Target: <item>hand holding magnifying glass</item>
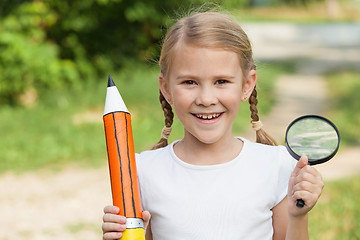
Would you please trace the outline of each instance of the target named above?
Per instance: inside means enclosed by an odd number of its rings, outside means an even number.
[[[291,122],[286,131],[285,142],[287,150],[295,159],[299,160],[302,155],[306,155],[308,158],[308,165],[314,165],[323,163],[331,159],[336,153],[339,147],[340,139],[339,131],[331,121],[321,116],[315,115],[306,115],[298,118]],[[301,208],[305,205],[304,201],[301,199],[297,199],[296,206]]]

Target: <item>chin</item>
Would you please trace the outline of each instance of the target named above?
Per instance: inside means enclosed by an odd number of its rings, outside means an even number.
[[[219,138],[218,138],[211,136],[203,136],[201,137],[195,137],[198,141],[204,144],[208,144],[208,145],[216,143],[219,141]]]

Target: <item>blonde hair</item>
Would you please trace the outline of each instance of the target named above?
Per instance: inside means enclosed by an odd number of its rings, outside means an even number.
[[[165,37],[162,48],[159,63],[163,75],[166,76],[169,72],[172,66],[172,62],[174,54],[180,44],[188,44],[210,48],[219,48],[234,52],[238,55],[241,69],[243,70],[244,76],[252,69],[256,69],[252,55],[252,50],[250,42],[246,34],[233,18],[223,13],[215,12],[202,12],[192,14],[179,20],[170,28]],[[167,134],[162,134],[162,139],[152,148],[155,149],[168,145],[167,139],[170,133],[171,127],[173,120],[173,114],[171,106],[160,92],[160,101],[165,117],[165,129],[167,129]],[[255,87],[249,99],[252,122],[259,122],[258,110],[256,106],[258,102],[256,89]],[[271,145],[276,145],[276,141],[260,128],[256,130],[256,141],[260,143]]]

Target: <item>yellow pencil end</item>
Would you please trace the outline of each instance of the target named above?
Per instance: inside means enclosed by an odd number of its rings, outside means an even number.
[[[136,228],[134,229],[127,229],[123,232],[123,236],[119,239],[124,240],[145,240],[145,233],[143,228]]]

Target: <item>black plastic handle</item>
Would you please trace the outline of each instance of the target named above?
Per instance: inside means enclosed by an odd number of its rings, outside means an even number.
[[[302,199],[297,199],[296,204],[296,206],[300,208],[304,207],[305,203]]]

